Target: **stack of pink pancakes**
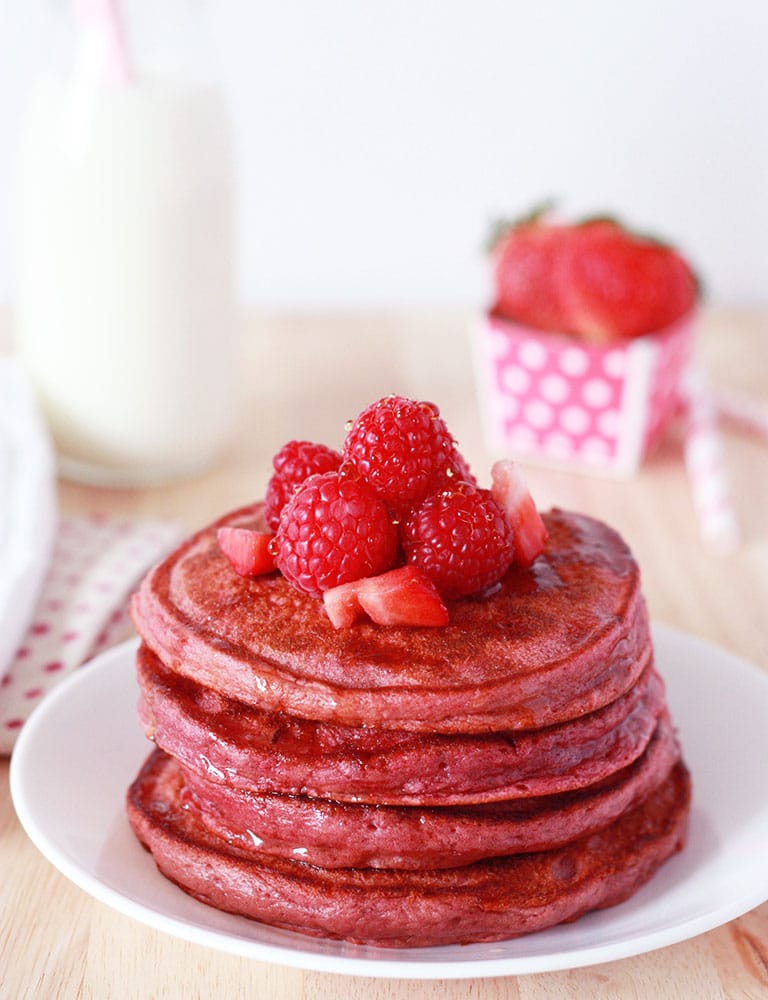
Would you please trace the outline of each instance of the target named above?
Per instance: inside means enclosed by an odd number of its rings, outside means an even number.
[[[133,618],[143,641],[138,656],[142,724],[157,745],[128,793],[128,814],[135,833],[152,854],[161,872],[192,895],[218,908],[301,932],[379,945],[404,947],[504,939],[543,928],[625,900],[685,841],[691,786],[665,705],[663,683],[654,669],[651,637],[636,564],[620,536],[599,521],[557,510],[545,515],[551,541],[531,569],[512,568],[495,593],[483,599],[450,603],[450,624],[443,628],[384,628],[368,622],[334,631],[320,602],[297,592],[278,573],[248,580],[236,575],[216,545],[216,528],[222,523],[263,528],[260,504],[237,512],[196,535],[147,576],[133,602]]]

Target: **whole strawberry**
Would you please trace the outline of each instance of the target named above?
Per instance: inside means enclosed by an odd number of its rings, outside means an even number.
[[[337,470],[341,464],[342,458],[339,453],[322,444],[298,440],[292,440],[283,446],[273,458],[274,473],[270,479],[266,490],[264,512],[268,525],[273,531],[277,530],[282,509],[298,487],[312,474],[323,473]]]
[[[565,225],[551,225],[546,222],[543,211],[537,210],[521,221],[497,226],[492,243],[493,272],[496,297],[491,311],[496,315],[539,330],[554,332],[565,332],[569,320],[561,293],[560,273],[566,247],[572,235],[572,228]]]
[[[527,219],[500,230],[493,251],[496,293],[492,314],[544,331],[570,334],[591,344],[604,345],[664,329],[691,310],[698,296],[698,284],[690,267],[675,249],[658,241],[637,235],[610,218],[597,218],[570,225],[550,223],[539,211]]]
[[[457,482],[453,488],[429,496],[406,518],[401,529],[401,538],[407,561],[427,573],[443,597],[450,599],[476,594],[497,583],[511,566],[514,557],[513,532],[504,514],[489,492],[465,482]]]
[[[385,572],[394,566],[398,544],[397,529],[391,520],[386,506],[354,471],[342,466],[341,470],[309,476],[283,507],[276,536],[276,566],[296,588],[319,598],[324,591],[344,583]]]
[[[428,402],[419,402],[402,396],[392,395],[381,399],[364,409],[351,425],[344,444],[344,454],[376,493],[390,508],[400,511],[421,500],[454,474],[454,466],[467,464],[458,455],[451,435],[436,406]]]
[[[602,345],[662,330],[692,310],[698,296],[697,280],[689,265],[674,248],[656,240],[636,235],[612,220],[598,220],[574,228],[561,275],[561,293],[567,305],[568,329],[590,343]]]

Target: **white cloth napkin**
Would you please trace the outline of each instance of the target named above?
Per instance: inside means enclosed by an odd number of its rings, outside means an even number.
[[[99,516],[57,519],[53,451],[30,390],[18,365],[12,359],[0,359],[0,754],[8,754],[24,722],[39,700],[65,676],[101,650],[130,634],[127,607],[128,597],[143,573],[181,538],[180,527],[170,522],[141,522],[110,520]]]

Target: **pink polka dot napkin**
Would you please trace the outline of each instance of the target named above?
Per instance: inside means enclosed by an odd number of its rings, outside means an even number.
[[[181,531],[177,525],[167,522],[130,522],[93,516],[88,518],[65,518],[60,521],[49,570],[44,580],[32,620],[22,641],[9,663],[0,665],[0,754],[9,754],[21,727],[40,700],[65,677],[99,652],[131,635],[132,629],[127,612],[128,598],[144,572],[180,541]]]

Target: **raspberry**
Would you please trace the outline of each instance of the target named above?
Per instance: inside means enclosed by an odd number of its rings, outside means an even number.
[[[452,489],[433,494],[411,513],[402,525],[402,543],[408,561],[428,573],[444,598],[453,599],[478,593],[498,582],[510,566],[513,559],[513,533],[501,509],[488,491],[460,481]]]
[[[380,399],[363,410],[353,423],[345,439],[344,454],[382,500],[395,510],[420,501],[440,485],[440,478],[445,472],[455,451],[454,442],[435,405],[394,395]]]
[[[452,489],[460,480],[475,486],[479,485],[470,468],[469,464],[456,447],[455,441],[449,455],[447,464],[438,481],[438,489],[434,490],[435,493],[440,489]]]
[[[305,441],[293,440],[284,445],[273,458],[273,467],[275,471],[268,484],[265,499],[264,513],[269,526],[274,532],[278,528],[282,509],[298,487],[312,474],[336,471],[340,466],[342,459],[340,454],[324,445]]]
[[[312,475],[303,484],[283,508],[276,538],[277,555],[276,564],[283,574],[296,588],[318,598],[325,590],[353,580],[382,573],[394,566],[398,542],[397,529],[390,519],[386,506],[349,467],[338,471]]]

